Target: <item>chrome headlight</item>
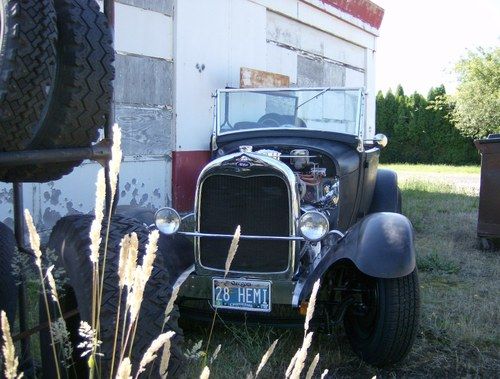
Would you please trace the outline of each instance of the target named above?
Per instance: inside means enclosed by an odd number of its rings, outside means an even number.
[[[158,210],[155,214],[155,224],[159,231],[167,235],[175,234],[178,230],[181,224],[181,218],[176,210],[172,208],[166,207]]]
[[[329,221],[325,215],[317,211],[308,211],[303,214],[300,218],[298,224],[299,230],[301,235],[307,240],[313,242],[319,241],[326,236],[329,231]]]

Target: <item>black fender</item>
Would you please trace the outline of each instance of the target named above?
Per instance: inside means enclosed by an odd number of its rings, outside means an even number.
[[[398,181],[396,172],[386,169],[378,169],[376,179],[372,200],[368,213],[389,212],[401,213],[401,204],[398,186]]]
[[[316,280],[323,277],[337,261],[349,259],[363,274],[379,278],[396,278],[408,275],[415,269],[416,263],[414,244],[413,228],[410,221],[404,216],[397,213],[381,212],[366,216],[347,231],[346,235],[336,244],[332,246],[326,246],[322,248],[322,258],[304,282],[297,299],[294,295],[294,303],[299,304],[301,300],[309,295]]]

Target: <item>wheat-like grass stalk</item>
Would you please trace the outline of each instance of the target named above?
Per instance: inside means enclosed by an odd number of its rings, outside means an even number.
[[[158,248],[159,232],[158,230],[153,230],[148,237],[148,242],[146,246],[146,251],[143,257],[142,265],[140,266],[142,282],[137,293],[132,295],[133,300],[129,309],[131,322],[132,324],[138,317],[144,294],[146,284],[153,270],[153,264],[156,257],[156,253]],[[137,321],[133,326],[133,330],[130,343],[129,354],[131,354],[137,328]]]
[[[107,225],[105,234],[103,255],[102,264],[102,274],[99,278],[98,264],[95,265],[97,269],[95,270],[97,274],[95,277],[97,283],[94,290],[96,295],[93,302],[92,312],[95,319],[95,327],[98,336],[100,332],[100,315],[104,286],[104,280],[106,269],[106,261],[109,237],[111,222],[112,210],[118,182],[118,176],[122,159],[121,142],[121,131],[117,123],[115,123],[112,128],[113,139],[111,153],[112,151],[112,158],[108,163],[109,195],[109,199],[107,219]],[[94,369],[91,367],[90,376],[92,379],[94,374]],[[105,182],[103,189],[104,194],[106,191]],[[110,375],[112,378],[113,367],[111,369]],[[99,208],[103,209],[104,205]],[[96,200],[96,208],[98,207]]]
[[[327,369],[325,369],[321,375],[320,379],[322,379],[326,378],[326,377],[328,374],[329,370]]]
[[[128,258],[130,250],[131,236],[128,234],[122,238],[120,245],[118,272],[119,283],[118,284],[120,290],[122,290],[125,285],[125,272],[126,266],[128,262]]]
[[[285,378],[289,378],[291,374],[297,360],[298,356],[300,353],[300,348],[299,348],[290,361],[289,366],[288,366],[286,371],[285,372]]]
[[[237,251],[240,237],[241,228],[239,224],[236,229],[229,249],[227,258],[225,264],[225,269],[224,278],[226,277],[230,269],[233,260]],[[211,340],[214,328],[218,308],[215,308],[208,337],[205,352],[206,350],[206,354],[204,360],[204,365],[207,362],[208,350]]]
[[[89,233],[90,243],[90,260],[92,264],[92,297],[91,320],[92,329],[96,331],[97,335],[96,340],[98,340],[99,328],[100,300],[100,278],[99,269],[100,247],[102,240],[101,234],[102,224],[104,217],[104,211],[106,192],[105,174],[103,169],[98,170],[96,185],[96,191],[95,195],[96,199],[94,211],[94,218],[91,224]],[[97,346],[93,346],[88,361],[90,371],[88,376],[92,379],[94,376],[97,350]]]
[[[127,294],[126,304],[129,318],[128,321],[127,331],[124,340],[122,337],[122,346],[120,356],[120,362],[124,357],[125,351],[127,346],[130,346],[129,351],[129,356],[131,353],[134,341],[135,333],[137,326],[137,320],[141,306],[147,281],[148,281],[153,269],[154,261],[156,257],[157,247],[159,236],[158,230],[150,233],[145,255],[143,256],[142,265],[135,267],[133,278],[133,283]]]
[[[314,283],[313,287],[309,301],[307,309],[305,321],[304,325],[304,329],[305,333],[307,333],[309,329],[309,324],[313,316],[315,309],[315,307],[318,291],[320,287],[320,279],[319,279]]]
[[[131,363],[130,359],[127,357],[120,362],[117,372],[116,377],[116,379],[132,379],[131,373],[132,369]]]
[[[59,303],[56,284],[54,278],[52,274],[52,270],[54,269],[54,265],[52,265],[47,269],[46,274],[49,285],[49,288],[51,292],[51,296],[53,301],[57,303]]]
[[[229,249],[227,258],[225,264],[225,268],[224,277],[226,277],[230,269],[233,260],[237,251],[240,237],[241,229],[240,225],[238,225],[236,229]]]
[[[292,372],[290,378],[293,379],[300,379],[300,375],[304,367],[306,358],[307,358],[307,352],[311,344],[313,335],[313,332],[309,332],[304,338],[302,346],[298,355]]]
[[[201,376],[200,374],[200,379],[208,379],[210,375],[210,370],[208,366],[205,366],[202,371]]]
[[[163,347],[163,350],[159,368],[159,374],[162,379],[166,378],[168,374],[168,367],[171,353],[170,352],[171,344],[171,340],[170,339],[165,342],[165,343]]]
[[[263,356],[255,374],[255,377],[256,379],[263,368],[266,364],[270,357],[273,353],[277,344],[279,339],[276,339],[271,345]]]
[[[56,283],[52,273],[55,265],[51,265],[46,271],[47,281],[48,281],[52,299],[57,306],[60,316],[60,318],[50,325],[54,336],[54,342],[59,343],[62,347],[63,355],[65,363],[65,368],[72,367],[75,371],[72,355],[73,350],[72,345],[70,340],[66,322],[63,317],[63,312],[60,303],[58,295]]]
[[[178,285],[173,288],[171,296],[165,310],[164,315],[164,325],[168,322],[168,318],[174,307],[175,302],[178,296],[181,285]]]
[[[210,359],[210,364],[212,364],[215,360],[217,358],[222,346],[220,343],[216,348],[212,354],[211,358]]]
[[[172,331],[171,331],[161,334],[154,340],[153,340],[151,344],[144,354],[140,362],[138,371],[135,377],[137,379],[140,374],[145,371],[145,367],[156,359],[157,355],[157,351],[164,346],[167,341],[171,339],[171,338],[175,333]]]
[[[139,312],[141,305],[146,284],[153,270],[153,263],[156,257],[157,245],[159,237],[159,232],[156,230],[150,233],[145,255],[143,257],[142,265],[135,268],[134,281],[130,294],[127,298],[127,303],[129,307],[130,323],[135,322]]]
[[[96,189],[95,217],[91,225],[89,235],[91,243],[90,244],[90,259],[93,264],[98,264],[99,260],[99,253],[100,245],[102,240],[101,235],[102,223],[104,216],[104,208],[106,191],[104,170],[100,169],[97,176]]]
[[[118,176],[120,169],[122,157],[121,142],[122,135],[120,127],[115,123],[112,128],[113,136],[112,154],[112,158],[109,163],[109,175],[110,179],[111,199],[112,204],[114,197],[116,193],[117,184],[118,180]]]
[[[28,231],[30,244],[33,251],[35,255],[35,263],[38,269],[39,276],[41,283],[45,309],[47,315],[47,319],[50,325],[52,325],[51,315],[48,301],[46,289],[44,281],[44,276],[42,271],[41,258],[42,254],[40,248],[40,238],[33,221],[33,219],[28,209],[25,209],[24,213]],[[61,377],[59,367],[52,328],[50,328],[50,334],[52,350],[57,377],[59,378]]]
[[[35,256],[35,263],[39,270],[43,269],[42,268],[41,264],[41,260],[42,254],[40,248],[40,238],[37,232],[31,215],[28,209],[25,209],[24,214],[28,230],[30,245],[32,249]]]
[[[5,312],[2,309],[1,314],[1,328],[2,330],[4,343],[2,348],[4,364],[5,366],[4,374],[7,379],[19,379],[23,377],[23,373],[18,374],[18,359],[15,352],[15,349],[11,335],[9,322]]]
[[[125,285],[129,290],[132,285],[132,281],[133,273],[137,265],[138,243],[137,233],[133,233],[124,236],[121,241],[120,246],[118,273],[119,282],[118,280],[119,293],[117,309],[112,353],[112,357],[110,377],[112,377],[114,367],[114,363],[117,350],[117,343],[121,312],[121,307],[123,291]],[[125,311],[122,330],[122,344],[124,337],[127,311]]]
[[[318,352],[311,363],[308,370],[306,374],[306,378],[304,379],[312,379],[314,372],[318,364],[320,356]]]

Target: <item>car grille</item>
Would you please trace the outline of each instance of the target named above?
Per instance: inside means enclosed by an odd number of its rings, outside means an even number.
[[[229,234],[234,234],[236,227],[241,225],[241,234],[256,235],[290,236],[289,200],[288,189],[284,181],[280,178],[275,176],[241,177],[226,175],[212,175],[205,179],[201,187],[200,224],[200,232],[206,233]],[[238,249],[231,266],[231,271],[254,272],[281,272],[286,270],[288,266],[289,249],[292,244],[288,241],[240,240]],[[205,267],[224,270],[231,239],[206,237],[200,239],[199,247],[201,264]]]

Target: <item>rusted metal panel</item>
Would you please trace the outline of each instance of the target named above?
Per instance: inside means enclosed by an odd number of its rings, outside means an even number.
[[[165,60],[147,57],[117,54],[115,65],[116,69],[115,90],[115,102],[120,103],[146,105],[173,105],[173,63]]]
[[[174,0],[116,0],[116,2],[125,4],[133,6],[140,8],[157,12],[165,14],[171,16],[173,15],[173,6]]]
[[[500,135],[496,138],[485,139],[475,141],[475,145],[481,153],[481,177],[479,207],[477,233],[481,237],[485,237],[500,238],[500,198],[499,194],[500,184]]]
[[[288,76],[276,73],[248,68],[244,67],[241,67],[240,72],[240,88],[250,88],[265,87],[269,88],[276,87],[288,87],[290,84],[290,79]]]
[[[381,25],[384,14],[384,9],[372,2],[368,0],[322,0],[322,1],[331,5],[359,19],[364,21],[370,25],[378,29]]]
[[[173,189],[173,204],[175,208],[181,211],[191,211],[193,208],[196,182],[199,174],[204,166],[208,163],[210,156],[210,151],[175,151],[173,154]]]
[[[156,108],[136,107],[118,104],[115,108],[115,117],[122,130],[122,146],[123,154],[127,156],[147,156],[149,155],[158,156],[171,154],[173,148],[172,127],[172,109],[161,107]]]

